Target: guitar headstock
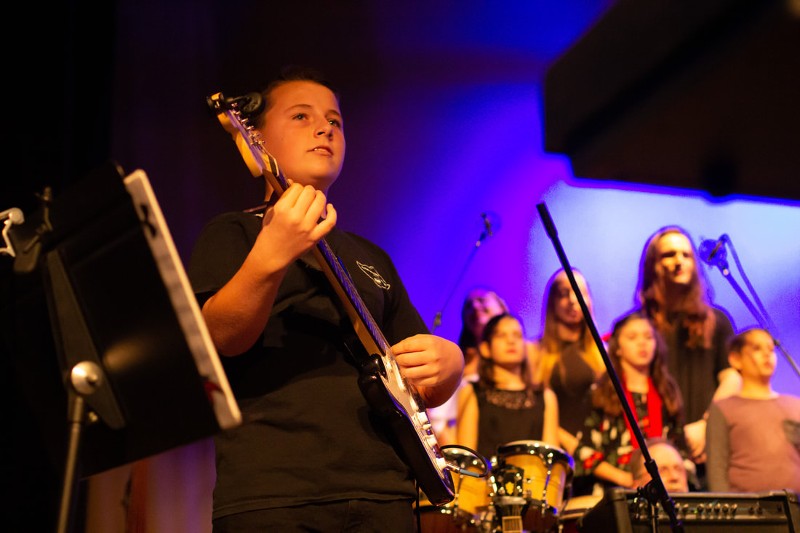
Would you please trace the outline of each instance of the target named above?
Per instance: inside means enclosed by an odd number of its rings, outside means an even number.
[[[288,185],[275,159],[266,149],[260,134],[250,123],[248,118],[244,116],[245,112],[258,105],[247,97],[227,98],[220,92],[207,98],[207,103],[209,107],[216,115],[224,129],[232,136],[237,147],[249,170],[254,177],[264,177],[268,183],[279,195],[283,193]]]

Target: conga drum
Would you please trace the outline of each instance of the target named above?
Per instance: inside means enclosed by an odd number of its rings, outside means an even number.
[[[537,533],[554,530],[570,492],[574,469],[574,459],[560,448],[538,441],[530,441],[514,441],[498,447],[497,454],[497,467],[501,473],[505,470],[514,469],[523,471],[521,482],[522,495],[528,504],[523,517],[523,525],[526,530]]]
[[[458,472],[451,472],[455,490],[453,500],[448,504],[441,506],[434,506],[421,492],[419,505],[421,533],[445,533],[476,532],[480,531],[480,525],[489,509],[489,485],[487,477],[476,477]],[[478,475],[485,474],[486,466],[481,460],[468,451],[457,448],[445,448],[441,451],[448,461],[457,465],[460,469],[472,472]]]

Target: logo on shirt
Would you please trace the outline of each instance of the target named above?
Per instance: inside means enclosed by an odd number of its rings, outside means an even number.
[[[380,288],[386,290],[390,289],[390,284],[386,281],[374,267],[369,265],[364,264],[358,261],[356,261],[357,266]]]

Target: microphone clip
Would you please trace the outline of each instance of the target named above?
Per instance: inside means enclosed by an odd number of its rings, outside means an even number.
[[[8,255],[12,257],[16,257],[16,253],[10,238],[9,234],[12,225],[24,223],[24,215],[21,209],[13,207],[4,211],[0,212],[0,218],[3,222],[2,235],[2,239],[5,246],[0,248],[0,254]]]
[[[703,240],[698,250],[698,255],[702,261],[711,266],[717,266],[721,268],[727,268],[727,263],[726,259],[727,253],[725,246],[730,240],[727,234],[722,234],[716,241],[709,240]]]

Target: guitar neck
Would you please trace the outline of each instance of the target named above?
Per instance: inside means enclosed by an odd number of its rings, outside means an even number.
[[[384,355],[391,352],[390,346],[353,284],[348,271],[342,265],[328,243],[323,239],[317,243],[314,254],[318,261],[323,264],[323,271],[331,283],[344,306],[350,320],[354,327],[359,338],[369,352]]]

